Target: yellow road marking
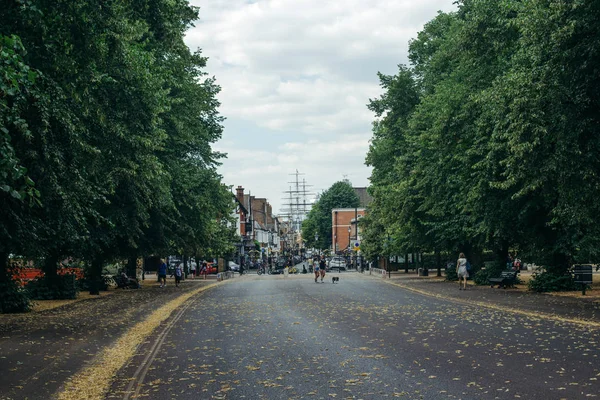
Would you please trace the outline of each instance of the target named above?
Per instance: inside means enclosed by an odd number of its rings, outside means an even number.
[[[199,288],[172,300],[153,312],[143,321],[135,325],[126,332],[112,345],[101,352],[95,359],[90,366],[84,368],[72,377],[65,385],[63,389],[57,396],[57,400],[77,400],[81,399],[96,400],[104,399],[116,374],[135,353],[137,348],[156,328],[189,299],[202,292],[223,284],[228,280]]]

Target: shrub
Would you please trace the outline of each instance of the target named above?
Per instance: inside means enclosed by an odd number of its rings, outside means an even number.
[[[107,291],[110,285],[113,281],[112,275],[107,274],[102,274],[99,286],[99,291]],[[86,291],[90,290],[91,286],[91,277],[86,274],[84,278],[77,280],[78,287],[80,291]]]
[[[52,282],[45,276],[34,280],[27,284],[26,289],[29,294],[30,298],[39,300],[60,299],[76,299],[79,289],[76,282],[76,278],[74,274],[66,274],[64,275],[57,275],[54,281]]]
[[[458,276],[456,270],[456,264],[452,262],[450,262],[446,264],[445,273],[447,282],[448,281],[456,281],[458,280]]]
[[[573,279],[570,273],[558,274],[549,272],[542,268],[541,270],[534,272],[532,278],[528,283],[528,289],[537,292],[553,292],[578,290],[578,288]]]
[[[488,285],[489,283],[488,279],[493,276],[496,276],[493,272],[493,270],[487,269],[482,269],[473,275],[473,281],[478,285]]]
[[[27,312],[31,310],[32,305],[28,296],[28,293],[21,287],[17,281],[11,280],[4,282],[0,282],[0,313],[12,313]]]

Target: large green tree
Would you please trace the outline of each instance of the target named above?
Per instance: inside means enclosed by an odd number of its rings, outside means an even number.
[[[346,180],[336,182],[329,188],[323,192],[313,206],[302,226],[302,233],[303,237],[306,241],[308,247],[313,247],[321,249],[329,249],[332,245],[332,210],[336,208],[355,208],[360,205],[360,201],[350,182]]]
[[[382,241],[382,235],[368,229],[379,230],[391,235],[397,251],[413,249],[464,251],[475,256],[483,248],[494,249],[502,262],[511,248],[518,249],[561,275],[573,260],[595,257],[598,238],[598,211],[593,200],[598,194],[597,128],[598,84],[598,50],[600,41],[597,20],[599,8],[594,2],[539,0],[521,1],[463,0],[455,13],[439,13],[410,44],[410,67],[401,66],[396,76],[379,76],[385,93],[368,105],[377,117],[367,161],[373,168],[371,192],[376,196],[366,234],[367,240]]]
[[[3,278],[8,253],[43,258],[48,283],[56,279],[59,260],[69,257],[82,258],[90,264],[91,291],[96,294],[104,262],[126,258],[133,262],[139,255],[160,255],[180,251],[189,255],[216,248],[223,253],[230,251],[227,241],[233,240],[227,220],[233,206],[230,194],[216,171],[221,154],[212,150],[211,145],[220,138],[222,127],[216,97],[220,87],[203,71],[206,61],[199,50],[191,52],[183,40],[185,32],[198,17],[198,9],[183,0],[71,1],[30,0],[10,2],[0,9],[1,84],[0,109],[0,198],[3,206],[0,251]]]

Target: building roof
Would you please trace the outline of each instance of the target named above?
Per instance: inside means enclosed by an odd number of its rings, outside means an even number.
[[[244,204],[242,204],[236,196],[233,196],[236,202],[245,214],[249,213]]]

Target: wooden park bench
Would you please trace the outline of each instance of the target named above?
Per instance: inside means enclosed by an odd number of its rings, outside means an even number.
[[[505,289],[508,287],[514,287],[515,282],[517,277],[518,271],[503,271],[500,277],[490,278],[488,280],[492,288],[497,284],[499,289],[501,287]]]

